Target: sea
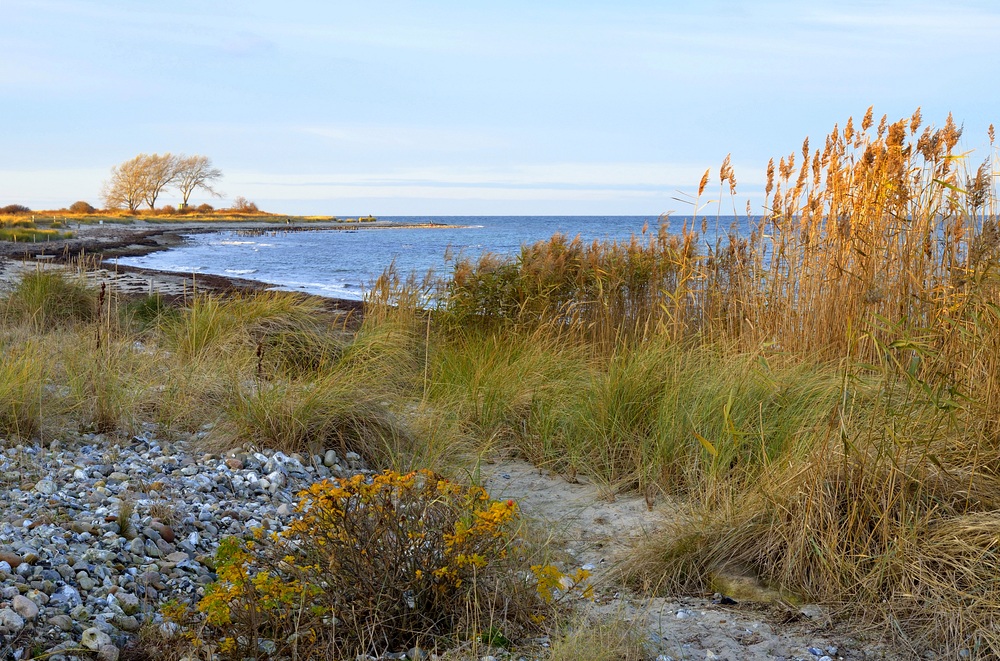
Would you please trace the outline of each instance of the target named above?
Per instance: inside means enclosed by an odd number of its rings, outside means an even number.
[[[216,275],[254,280],[270,285],[272,289],[298,291],[326,297],[359,300],[381,274],[392,265],[401,274],[422,277],[430,272],[439,277],[449,277],[457,257],[474,259],[485,253],[514,257],[523,245],[545,240],[560,232],[570,238],[579,236],[583,241],[620,241],[658,231],[660,221],[668,224],[667,231],[680,234],[684,222],[692,222],[691,217],[619,216],[416,216],[382,218],[354,229],[287,231],[278,226],[262,232],[231,230],[185,235],[182,245],[143,256],[118,259],[116,263],[158,271]],[[707,231],[701,235],[702,246],[714,245],[717,234],[735,228],[739,234],[749,234],[749,221],[745,217],[707,217]],[[696,222],[699,231],[703,225],[700,217]]]

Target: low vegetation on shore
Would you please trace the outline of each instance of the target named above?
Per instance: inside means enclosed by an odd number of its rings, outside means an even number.
[[[561,236],[525,248],[515,257],[460,261],[446,283],[418,282],[388,271],[371,290],[362,319],[328,313],[320,301],[286,293],[124,299],[51,272],[28,275],[0,304],[0,437],[46,437],[68,424],[127,434],[145,420],[171,430],[213,429],[206,442],[218,450],[245,443],[302,453],[331,448],[360,453],[370,465],[392,470],[384,480],[418,480],[373,491],[357,482],[305,495],[333,512],[327,520],[306,504],[307,521],[337,544],[358,533],[383,535],[368,519],[344,533],[344,504],[370,498],[373,512],[412,497],[411,511],[427,513],[440,496],[413,493],[431,486],[410,472],[427,468],[456,478],[486,453],[512,453],[570,478],[585,473],[609,494],[638,490],[651,505],[665,495],[680,496],[688,509],[673,527],[638,550],[625,572],[633,588],[645,593],[726,591],[727,576],[751,574],[789,601],[808,600],[832,604],[847,622],[879,625],[906,648],[985,658],[1000,655],[1000,555],[1000,425],[1000,229],[997,224],[995,148],[979,166],[956,152],[961,131],[949,117],[943,128],[924,127],[919,112],[895,123],[869,113],[834,130],[818,149],[808,144],[768,167],[766,214],[751,236],[730,235],[701,251],[698,224],[652,231],[625,243],[587,244]],[[516,505],[491,502],[470,486],[455,489],[440,557],[450,559],[425,594],[436,607],[461,602],[457,590],[460,568],[489,567],[521,578],[520,586],[476,583],[511,600],[499,605],[476,591],[474,615],[451,612],[410,622],[394,645],[509,637],[559,619],[544,607],[564,593],[585,590],[585,575],[562,575],[545,563],[505,564],[521,542],[509,527]],[[198,641],[240,658],[245,649],[223,626],[239,619],[243,640],[287,627],[315,586],[345,579],[308,573],[276,540],[248,540],[223,552],[220,583],[198,612],[179,608],[172,614]],[[310,622],[347,621],[336,603],[323,604]],[[718,174],[720,193],[735,196],[736,176],[726,162]],[[402,617],[372,596],[373,620]],[[419,584],[428,569],[412,566],[403,593]],[[456,547],[475,539],[482,549],[454,555]],[[694,203],[700,204],[711,180],[707,172]],[[430,533],[421,527],[382,540]],[[313,557],[321,573],[337,566]]]
[[[354,224],[376,222],[376,218],[372,216],[341,218],[333,216],[293,216],[264,212],[257,209],[255,204],[251,209],[243,207],[216,209],[207,204],[188,208],[177,208],[168,205],[157,209],[132,213],[120,210],[98,210],[85,202],[76,202],[68,209],[33,211],[22,205],[10,205],[0,208],[0,241],[34,244],[76,238],[81,227],[127,225],[140,221],[149,224],[174,223],[197,223],[256,222],[303,225],[322,223]]]

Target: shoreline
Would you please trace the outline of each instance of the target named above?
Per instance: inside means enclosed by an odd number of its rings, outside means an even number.
[[[285,232],[335,230],[343,231],[407,229],[439,229],[457,227],[445,224],[421,222],[376,221],[372,223],[353,223],[314,221],[284,223],[264,220],[254,221],[171,221],[97,224],[82,225],[75,229],[73,238],[31,244],[0,241],[0,283],[7,284],[25,272],[53,265],[67,267],[93,260],[93,265],[85,268],[88,279],[109,285],[126,294],[159,293],[167,297],[181,296],[197,291],[262,291],[278,287],[271,283],[241,277],[158,270],[119,264],[116,258],[141,256],[183,245],[186,235],[228,231]],[[364,301],[295,292],[307,296],[315,296],[325,301],[334,309],[361,312]]]

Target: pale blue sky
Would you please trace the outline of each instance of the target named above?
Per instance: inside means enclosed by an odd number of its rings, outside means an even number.
[[[985,127],[1000,120],[1000,92],[995,71],[1000,58],[1000,4],[989,2],[638,1],[383,2],[66,0],[0,0],[0,203],[52,209],[82,199],[98,204],[100,187],[111,166],[140,152],[205,153],[224,171],[225,200],[196,199],[220,205],[241,194],[268,210],[295,213],[403,215],[440,214],[687,214],[691,209],[671,198],[696,186],[702,172],[732,152],[743,210],[748,198],[758,203],[767,158],[797,151],[807,134],[817,144],[834,125],[870,106],[896,120],[922,105],[925,120],[941,126],[950,110],[966,129],[965,146],[985,158]]]

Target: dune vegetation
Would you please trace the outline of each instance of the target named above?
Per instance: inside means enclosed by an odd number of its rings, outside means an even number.
[[[638,490],[652,505],[665,494],[678,497],[687,509],[674,526],[640,548],[624,572],[634,588],[649,594],[714,592],[726,572],[750,573],[789,599],[830,603],[847,622],[880,625],[905,646],[985,657],[1000,655],[1000,504],[1000,229],[997,225],[995,148],[980,164],[957,152],[961,132],[950,117],[941,129],[923,125],[920,113],[894,123],[869,113],[768,166],[766,209],[749,237],[731,233],[704,250],[698,240],[711,216],[670,231],[669,220],[626,243],[586,243],[563,236],[523,248],[518,256],[461,261],[443,282],[418,282],[388,271],[371,289],[360,319],[329,313],[321,301],[292,294],[194,295],[178,302],[149,297],[128,300],[89,289],[79,279],[43,272],[28,276],[0,302],[0,347],[7,358],[0,370],[0,435],[46,438],[68,425],[128,433],[144,420],[159,423],[166,432],[212,427],[205,443],[216,449],[247,443],[291,452],[352,451],[398,476],[422,468],[459,478],[479,455],[507,452],[564,475],[587,474],[610,494]],[[521,596],[514,620],[537,626],[548,580],[539,563],[532,597]],[[485,563],[513,572],[496,543],[511,512],[499,508],[484,537]],[[718,174],[719,194],[735,197],[736,177],[727,161]],[[703,204],[712,177],[706,172],[694,204]],[[241,562],[254,564],[253,546],[239,550]],[[306,594],[309,577],[299,572],[300,594]],[[260,553],[261,566],[283,560]]]

